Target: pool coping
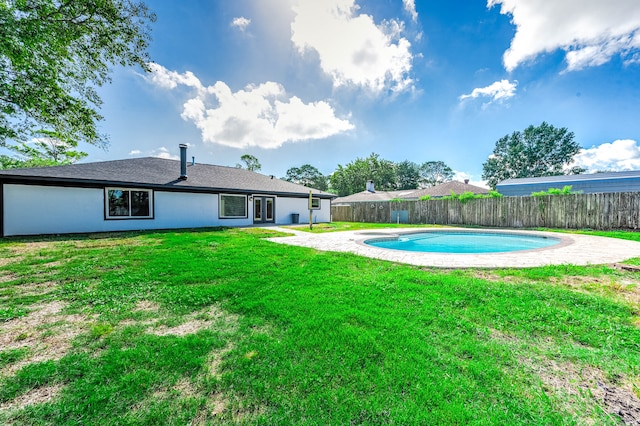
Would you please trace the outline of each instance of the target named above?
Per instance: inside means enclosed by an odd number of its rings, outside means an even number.
[[[635,257],[640,257],[640,242],[604,237],[575,234],[564,234],[552,232],[489,228],[472,228],[446,227],[437,229],[466,232],[509,232],[558,238],[563,240],[560,244],[541,249],[484,254],[425,253],[383,249],[362,244],[360,242],[376,236],[380,237],[407,233],[424,232],[430,228],[385,228],[373,230],[346,231],[322,233],[311,233],[285,228],[275,227],[279,231],[293,235],[267,239],[276,243],[307,247],[325,251],[346,252],[377,259],[420,266],[451,269],[474,268],[519,268],[566,264],[581,265],[593,265],[617,263]]]

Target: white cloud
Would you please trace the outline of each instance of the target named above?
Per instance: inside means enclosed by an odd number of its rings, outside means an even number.
[[[180,159],[179,155],[175,154],[171,154],[171,152],[165,147],[161,147],[156,150],[151,151],[151,156],[153,157],[167,159],[178,160]]]
[[[166,159],[179,160],[180,158],[178,154],[174,154],[166,147],[163,146],[155,149],[147,150],[143,153],[143,151],[136,149],[129,152],[129,156],[142,155],[142,154],[153,157]],[[189,145],[191,144],[186,144]]]
[[[155,63],[149,63],[148,65],[151,70],[151,72],[147,78],[153,84],[166,89],[174,89],[179,85],[183,85],[195,88],[200,91],[204,91],[204,88],[197,77],[190,71],[186,71],[185,73],[181,74],[175,71],[170,71],[164,67]]]
[[[588,172],[605,171],[613,171],[640,170],[640,145],[636,141],[627,139],[625,140],[617,140],[611,143],[606,143],[587,149],[583,149],[574,157],[574,161],[571,165],[585,168]]]
[[[298,0],[294,3],[293,10],[296,15],[291,25],[291,40],[301,53],[316,51],[322,70],[332,77],[334,87],[353,85],[367,89],[375,94],[379,94],[386,90],[397,92],[406,90],[412,86],[413,81],[408,75],[412,67],[412,55],[410,51],[410,42],[401,35],[405,25],[395,20],[385,21],[377,26],[372,16],[358,13],[358,8],[354,0]]]
[[[487,0],[487,8],[501,4],[500,13],[511,15],[516,32],[510,47],[503,56],[504,66],[510,72],[524,62],[533,60],[540,54],[553,52],[559,49],[566,51],[567,72],[590,66],[596,66],[606,63],[615,55],[619,55],[623,58],[633,58],[640,48],[640,5],[637,0],[610,0],[606,2],[599,0]]]
[[[418,18],[418,16],[415,5],[415,0],[402,0],[403,2],[404,8],[407,13],[411,16],[413,22],[417,22]]]
[[[472,175],[468,173],[454,170],[454,175],[452,179],[455,181],[458,181],[463,182],[468,179],[469,180],[469,184],[488,189],[489,187],[485,181],[482,181],[474,180]]]
[[[32,144],[43,144],[48,145],[52,148],[61,147],[65,148],[74,149],[74,147],[67,142],[61,140],[54,137],[36,137],[28,141],[27,144],[31,145]]]
[[[486,98],[490,98],[490,101],[484,104],[486,106],[494,102],[501,102],[514,96],[518,82],[517,81],[511,82],[504,79],[503,80],[494,82],[490,85],[482,88],[476,88],[469,94],[460,95],[459,99],[463,101],[467,99],[475,99],[481,97]]]
[[[244,148],[254,146],[264,148],[277,148],[288,142],[322,139],[351,130],[355,127],[347,120],[338,118],[330,104],[324,101],[305,103],[297,97],[287,95],[282,85],[274,82],[268,82],[258,85],[250,85],[234,93],[224,82],[218,81],[212,86],[205,87],[191,72],[181,74],[168,70],[160,65],[154,64],[152,77],[148,80],[161,87],[171,89],[181,85],[195,89],[183,106],[182,118],[195,124],[201,131],[203,141],[239,148]]]
[[[243,17],[237,17],[232,20],[231,25],[233,27],[237,27],[240,31],[244,32],[251,22],[251,19],[250,19]]]

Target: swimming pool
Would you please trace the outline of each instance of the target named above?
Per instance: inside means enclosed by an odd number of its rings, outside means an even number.
[[[496,253],[543,249],[560,243],[562,239],[546,236],[542,236],[509,232],[459,231],[436,230],[432,231],[397,235],[382,238],[380,237],[365,240],[364,244],[380,248],[416,252],[451,253],[463,254]]]

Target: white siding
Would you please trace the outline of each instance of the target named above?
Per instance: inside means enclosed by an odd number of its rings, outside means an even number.
[[[4,232],[5,236],[16,235],[24,235],[81,232],[101,231],[104,222],[104,198],[102,189],[70,188],[4,184]]]
[[[4,189],[4,232],[5,236],[16,235],[118,231],[219,226],[241,226],[251,224],[250,219],[228,221],[218,219],[218,194],[183,193],[154,191],[154,219],[124,219],[104,220],[104,190],[100,188],[77,188],[5,184]]]
[[[95,232],[224,226],[245,226],[253,224],[253,203],[248,202],[248,219],[219,219],[219,201],[218,194],[208,194],[154,191],[154,219],[123,219],[105,220],[104,188],[83,188],[4,184],[4,235],[26,235]],[[276,224],[291,224],[291,213],[299,213],[301,223],[309,223],[308,198],[299,198],[276,197]],[[321,200],[321,209],[312,211],[314,223],[330,222],[330,200]]]
[[[169,228],[201,227],[218,226],[218,199],[217,194],[206,194],[154,191],[155,203],[155,218],[152,222],[149,227],[158,229]]]
[[[291,213],[297,213],[300,215],[299,219],[299,223],[309,223],[309,217],[308,198],[292,198],[278,197],[276,201],[276,223],[281,224],[291,224]],[[321,208],[313,211],[313,222],[315,223],[330,222],[330,200],[326,199],[321,199]]]

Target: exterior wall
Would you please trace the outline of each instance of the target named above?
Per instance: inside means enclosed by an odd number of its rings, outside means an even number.
[[[138,230],[222,226],[242,226],[251,224],[251,218],[223,220],[218,219],[218,194],[211,194],[168,192],[154,191],[154,219],[122,219],[104,220],[104,190],[100,188],[76,188],[4,184],[4,236],[27,235]]]
[[[597,178],[586,180],[570,180],[563,178],[562,180],[525,183],[515,183],[497,184],[496,189],[498,192],[506,196],[530,196],[532,192],[548,191],[551,187],[561,189],[565,186],[571,186],[573,192],[581,192],[585,194],[602,193],[640,192],[640,178],[598,179]]]
[[[309,223],[309,217],[308,198],[294,198],[278,197],[276,200],[276,224],[291,224],[292,222],[291,214],[295,213],[299,214],[299,224]],[[331,201],[327,199],[321,199],[321,208],[313,211],[313,222],[316,223],[331,222]]]
[[[99,231],[98,224],[104,223],[104,201],[103,190],[99,189],[49,187],[38,186],[5,184],[3,206],[4,236]]]
[[[219,194],[153,191],[153,204],[154,214],[152,219],[113,219],[105,220],[104,188],[86,188],[4,184],[3,189],[3,231],[5,236],[140,230],[224,226],[248,226],[253,224],[253,202],[248,202],[248,217],[239,219],[219,219]],[[276,224],[292,224],[291,213],[300,213],[300,223],[309,223],[308,198],[277,197],[275,205],[276,211]],[[330,200],[322,199],[321,209],[313,211],[314,222],[329,222],[331,218]]]

